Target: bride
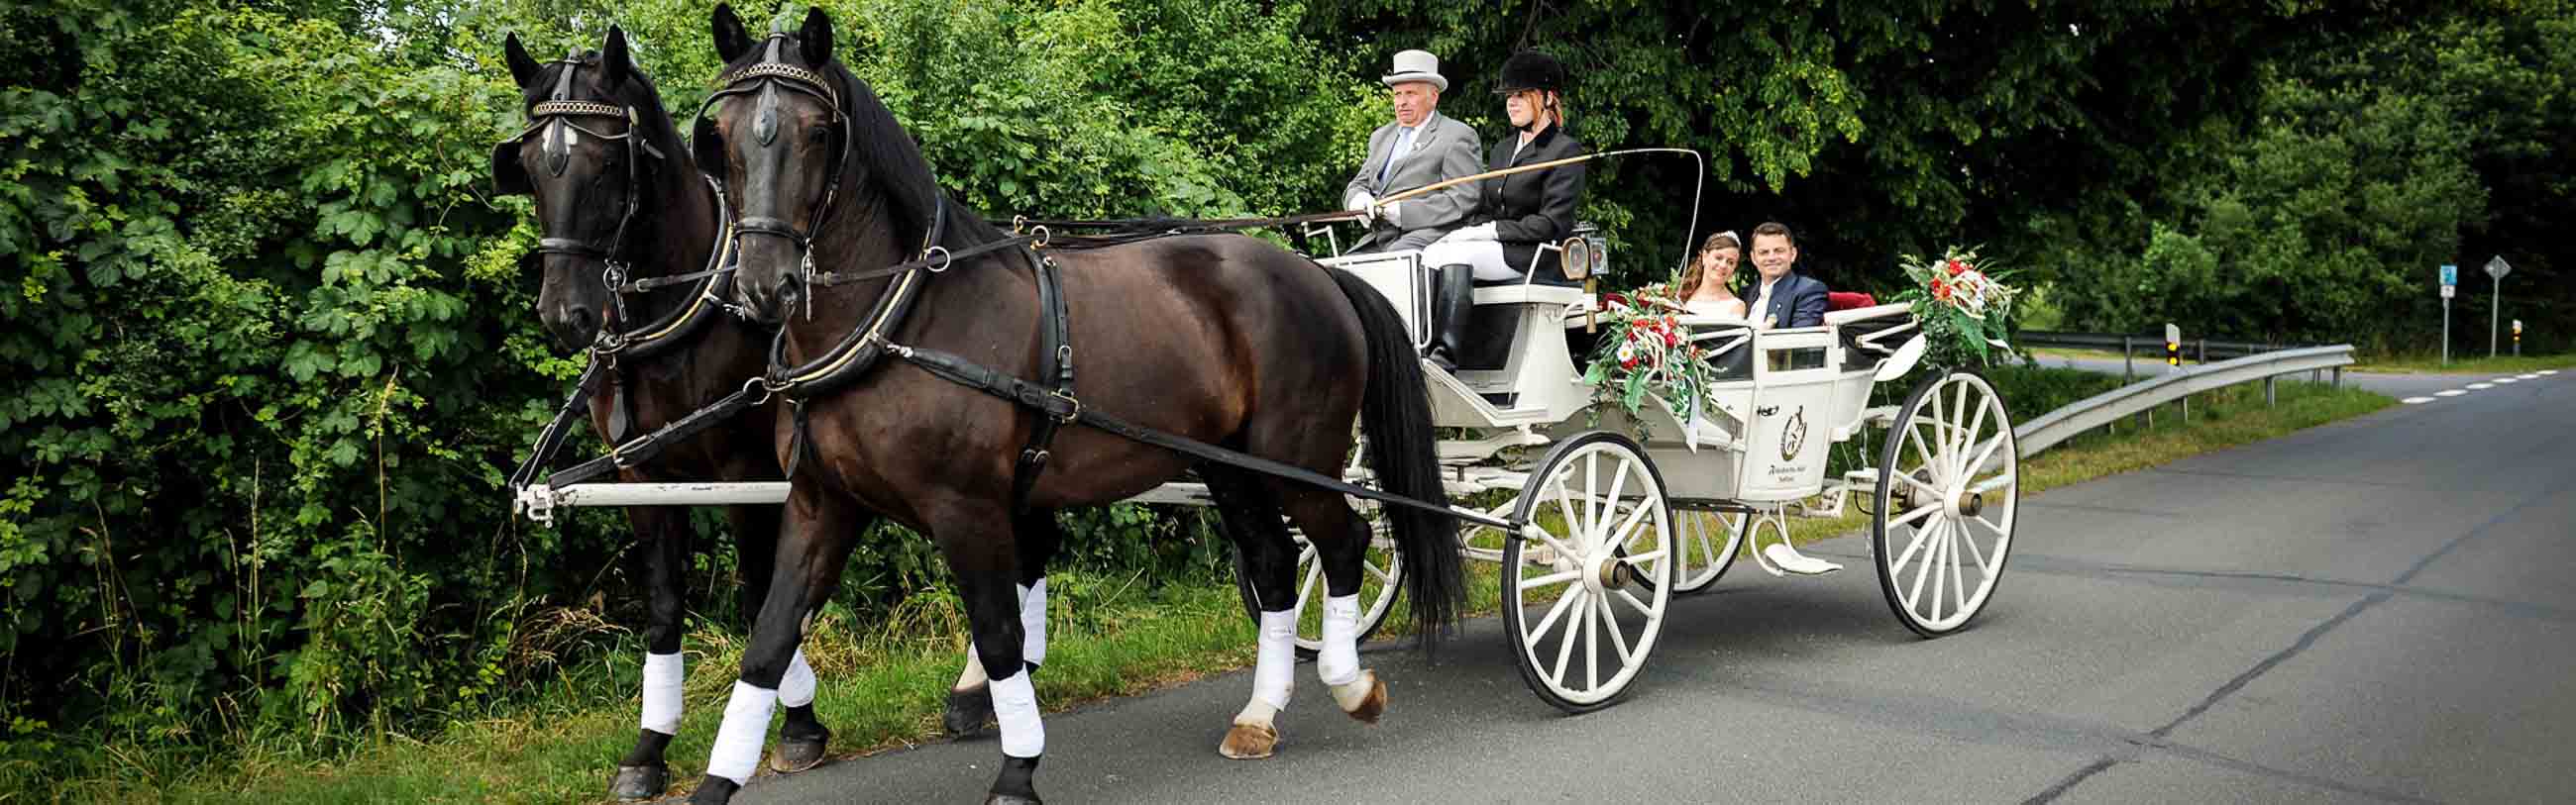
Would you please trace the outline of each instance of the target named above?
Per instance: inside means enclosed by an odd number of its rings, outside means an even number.
[[[1697,257],[1686,270],[1674,295],[1689,315],[1741,320],[1746,316],[1747,304],[1733,293],[1732,287],[1741,253],[1741,244],[1732,230],[1711,235],[1704,243]]]

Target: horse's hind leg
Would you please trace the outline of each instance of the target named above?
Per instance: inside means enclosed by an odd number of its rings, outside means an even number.
[[[692,803],[724,803],[756,772],[774,706],[782,699],[781,688],[791,666],[801,664],[799,643],[813,616],[832,595],[853,544],[868,521],[851,502],[801,485],[791,494],[780,535],[768,594],[758,615],[707,766],[707,775],[692,796]]]
[[[803,771],[819,764],[826,756],[832,732],[822,724],[814,708],[818,682],[801,648],[793,655],[778,688],[783,712],[779,749],[770,757],[770,767],[781,772]],[[739,574],[742,579],[739,611],[748,624],[756,627],[756,613],[766,600],[772,577],[779,535],[781,508],[767,505],[729,506],[728,515],[736,541]],[[873,515],[854,508],[852,532],[864,532],[873,520]]]
[[[1016,583],[1022,576],[1014,525],[991,516],[997,507],[986,501],[959,498],[924,507],[925,523],[947,560],[969,618],[975,655],[988,678],[1004,757],[987,803],[1037,803],[1033,775],[1044,750],[1045,736],[1035,692],[1023,654],[1025,638]]]
[[[1243,559],[1240,565],[1260,611],[1253,696],[1235,717],[1218,750],[1222,756],[1237,759],[1267,758],[1274,753],[1278,738],[1274,715],[1286,706],[1292,692],[1299,596],[1295,575],[1296,551],[1286,531],[1274,494],[1261,478],[1231,467],[1206,465],[1199,468],[1219,512],[1222,524]]]
[[[1053,510],[1031,510],[1014,517],[1019,573],[1017,586],[1024,637],[1023,656],[1028,670],[1033,674],[1043,662],[1046,648],[1046,567],[1061,545],[1063,533]],[[950,735],[961,739],[980,735],[994,714],[987,676],[970,641],[962,672],[950,691],[942,722]]]
[[[1320,681],[1330,688],[1338,706],[1355,719],[1374,724],[1386,709],[1388,694],[1385,686],[1373,672],[1361,668],[1356,649],[1364,557],[1371,535],[1370,526],[1355,513],[1340,493],[1275,481],[1289,516],[1316,549],[1326,588],[1316,669]]]
[[[683,665],[680,653],[684,618],[685,571],[689,554],[689,523],[686,509],[634,507],[627,510],[636,539],[644,547],[648,596],[648,618],[644,631],[645,644],[640,727],[635,745],[621,759],[611,785],[611,796],[625,801],[660,797],[670,778],[664,752],[678,730],[682,709]]]

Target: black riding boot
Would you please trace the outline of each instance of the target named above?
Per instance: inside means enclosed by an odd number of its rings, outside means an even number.
[[[1457,358],[1463,353],[1473,294],[1473,266],[1461,264],[1436,268],[1432,311],[1433,335],[1428,360],[1445,371],[1455,371]]]

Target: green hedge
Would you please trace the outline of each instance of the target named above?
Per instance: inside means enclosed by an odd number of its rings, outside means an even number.
[[[0,13],[0,300],[0,373],[0,650],[1,757],[54,750],[53,730],[98,743],[185,744],[241,733],[317,741],[466,708],[543,677],[550,658],[606,642],[562,629],[567,611],[639,623],[621,517],[588,511],[551,530],[509,519],[502,478],[580,366],[549,345],[532,314],[537,278],[519,273],[516,258],[536,240],[527,200],[490,196],[485,155],[520,122],[497,42],[515,29],[542,55],[596,46],[609,18],[530,2],[239,4],[38,0]],[[1369,87],[1292,36],[1298,10],[1232,0],[1096,0],[1044,3],[866,0],[828,3],[852,44],[844,53],[922,140],[950,185],[978,209],[1068,215],[1228,215],[1321,207],[1385,110]],[[1189,516],[1127,506],[1071,515],[1074,561],[1162,572],[1222,573],[1226,552]],[[716,65],[698,2],[625,5],[617,14],[672,109],[693,109]],[[847,576],[845,604],[879,613],[938,572],[925,541],[890,531],[867,538]],[[702,557],[694,584],[730,585],[730,557]],[[731,596],[699,596],[700,610],[723,618]]]

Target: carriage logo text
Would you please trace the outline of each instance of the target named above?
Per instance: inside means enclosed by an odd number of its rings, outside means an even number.
[[[1803,407],[1800,407],[1790,418],[1784,427],[1784,431],[1780,442],[1781,448],[1781,457],[1783,461],[1793,461],[1802,450],[1807,433],[1807,427],[1803,417]]]

